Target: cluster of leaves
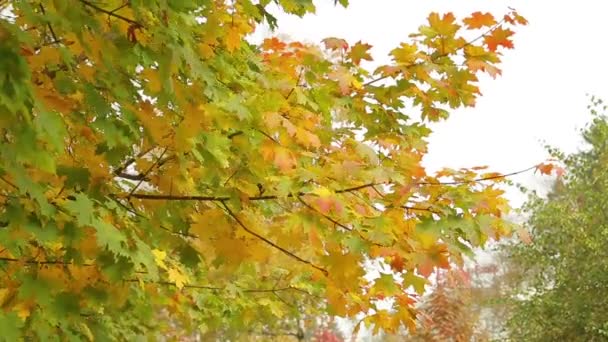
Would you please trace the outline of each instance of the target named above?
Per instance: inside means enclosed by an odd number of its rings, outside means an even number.
[[[131,339],[176,331],[203,333],[221,328],[255,329],[281,318],[323,312],[343,316],[370,314],[364,321],[390,331],[415,322],[414,300],[435,267],[444,268],[487,240],[508,234],[511,225],[503,219],[508,207],[497,184],[505,177],[476,168],[427,173],[421,165],[430,131],[425,123],[447,118],[450,109],[473,105],[478,94],[477,74],[499,75],[500,49],[512,47],[511,28],[526,21],[514,11],[499,19],[478,12],[458,22],[452,14],[431,14],[419,32],[391,52],[394,61],[371,72],[361,67],[361,60],[371,60],[370,45],[329,38],[320,46],[269,39],[258,47],[243,39],[261,23],[278,25],[269,10],[270,0],[226,2],[222,0],[162,1],[138,0],[18,1],[0,1],[0,223],[0,264],[3,274],[0,284],[0,330],[6,339]],[[301,16],[314,11],[312,0],[274,0],[277,8]],[[364,260],[381,258],[391,269],[372,281],[365,280]],[[394,309],[377,309],[377,300],[394,297]]]
[[[606,167],[608,160],[608,122],[604,114],[606,109],[601,100],[593,99],[590,108],[594,120],[582,133],[588,146],[585,150],[571,155],[566,155],[554,149],[550,149],[551,153],[565,165],[566,173],[557,180],[546,199],[532,192],[525,208],[529,216],[527,223],[533,241],[531,245],[507,244],[502,249],[514,271],[518,285],[511,288],[511,318],[507,327],[509,338],[516,341],[605,341],[608,337],[608,322],[605,317],[608,309],[606,273],[608,275],[608,217],[605,213],[607,208],[608,174]]]

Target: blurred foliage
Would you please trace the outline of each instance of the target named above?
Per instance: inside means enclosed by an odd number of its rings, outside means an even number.
[[[566,173],[557,179],[546,199],[532,191],[524,210],[527,216],[526,228],[531,231],[532,241],[531,245],[516,244],[505,244],[501,249],[511,270],[512,281],[509,293],[511,316],[507,325],[509,340],[520,341],[608,341],[608,196],[608,123],[605,114],[606,107],[601,99],[593,98],[589,107],[593,120],[581,133],[587,146],[577,153],[567,154],[553,148],[548,148],[550,153],[565,165]]]

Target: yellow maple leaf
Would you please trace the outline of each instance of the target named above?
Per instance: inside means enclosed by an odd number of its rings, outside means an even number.
[[[226,36],[226,46],[228,51],[231,52],[237,49],[239,46],[241,42],[241,33],[237,26],[233,26],[231,27],[230,27]]]
[[[175,284],[175,285],[178,289],[182,289],[187,282],[188,282],[188,278],[186,274],[185,274],[178,268],[170,268],[168,271],[169,280]]]
[[[152,252],[154,256],[155,263],[161,268],[166,270],[167,268],[167,266],[164,261],[166,257],[166,252],[156,249],[152,250]]]

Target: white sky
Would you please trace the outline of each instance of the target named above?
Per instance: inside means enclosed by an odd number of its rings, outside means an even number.
[[[515,49],[506,51],[501,66],[504,74],[495,80],[485,77],[480,84],[482,94],[475,107],[457,111],[445,122],[435,125],[430,142],[430,152],[424,162],[431,170],[444,166],[456,168],[488,164],[493,171],[510,172],[526,168],[545,160],[547,156],[542,146],[545,142],[569,152],[574,151],[581,146],[578,130],[590,119],[587,113],[588,93],[608,99],[608,90],[602,85],[608,75],[608,63],[604,62],[608,48],[605,43],[605,35],[608,29],[605,23],[605,14],[608,8],[603,1],[562,1],[556,2],[534,1],[431,0],[419,1],[389,0],[353,0],[347,9],[333,5],[333,0],[317,0],[317,13],[303,18],[278,14],[278,28],[275,34],[286,35],[295,40],[318,42],[329,36],[344,38],[351,44],[360,40],[373,45],[373,57],[380,63],[389,63],[388,52],[424,24],[429,13],[435,11],[442,13],[451,11],[461,18],[475,11],[492,12],[496,17],[505,14],[511,6],[530,21],[529,26],[516,28]],[[512,179],[530,185],[546,184],[547,180],[531,172]],[[515,206],[521,205],[522,197],[513,191],[508,194]]]

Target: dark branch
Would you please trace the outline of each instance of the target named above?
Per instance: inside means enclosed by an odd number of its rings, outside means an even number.
[[[47,22],[47,27],[49,28],[53,41],[50,43],[53,44],[60,42],[60,41],[57,37],[51,25],[50,26],[50,22]],[[46,16],[46,12],[41,2],[39,5],[39,9],[40,8],[42,14]]]
[[[153,146],[137,154],[137,155],[138,156],[127,159],[124,164],[115,170],[114,173],[115,175],[119,175],[123,173],[127,168],[135,162],[137,158],[143,157],[146,154],[153,150],[155,147]]]
[[[23,260],[15,258],[5,257],[0,257],[0,261],[11,262],[19,262],[27,264],[46,265],[69,265],[89,267],[97,266],[94,264],[85,263],[83,264],[76,264],[72,262],[69,262],[57,260],[34,260],[36,259]]]
[[[130,198],[137,189],[143,182],[147,177],[156,165],[157,166],[168,149],[168,147],[165,147],[165,148],[156,161],[151,165],[150,166],[142,176],[142,177],[136,185],[130,192],[127,198]]]
[[[234,213],[226,204],[225,202],[221,202],[221,204],[224,209],[237,223],[240,226],[247,232],[252,235],[264,242],[270,246],[280,251],[284,254],[302,263],[309,265],[314,268],[322,272],[326,276],[329,274],[327,270],[321,267],[314,264],[313,263],[298,256],[257,233],[248,228]]]
[[[304,201],[302,198],[298,196],[297,198],[299,202],[303,204],[304,206],[317,213],[327,220],[344,229],[348,231],[352,231],[353,229],[337,221],[329,216],[324,214]]]
[[[136,21],[115,13],[116,10],[110,11],[102,8],[86,0],[79,0],[82,4],[91,8],[99,12],[106,14],[111,17],[113,17],[119,19],[136,26],[138,27],[142,27],[144,26],[140,23]]]

